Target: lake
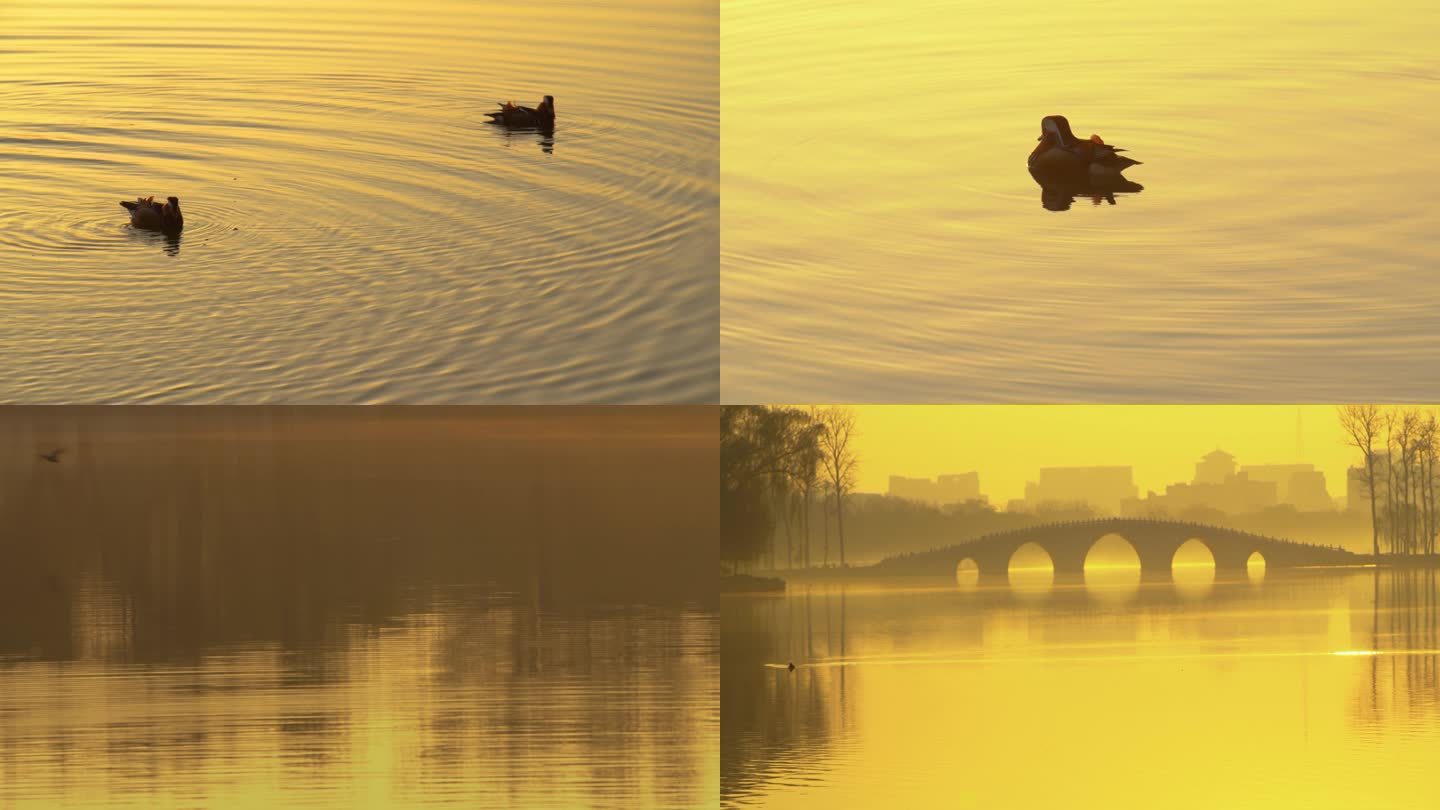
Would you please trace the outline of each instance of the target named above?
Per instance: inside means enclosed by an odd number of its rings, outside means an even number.
[[[385,0],[148,3],[135,0],[6,0],[0,14],[0,179],[10,192],[0,207],[0,338],[8,363],[0,401],[84,403],[438,403],[713,402],[718,395],[718,12],[712,3],[632,0],[603,4]],[[178,239],[131,229],[118,200],[178,195],[186,224]],[[496,128],[483,115],[505,99],[533,106],[547,93],[556,97],[557,125],[552,135]]]
[[[145,408],[18,408],[0,413],[0,747],[0,807],[138,807],[713,807],[718,803],[719,685],[718,615],[714,593],[714,409]],[[55,463],[27,451],[54,444],[66,449]]]
[[[1428,113],[1440,81],[1432,40],[1440,9],[1409,3],[1296,5],[1275,0],[1222,0],[1143,7],[1123,2],[955,4],[926,0],[892,3],[726,0],[722,5],[722,399],[727,402],[1209,402],[1408,401],[1433,398],[1440,344],[1433,340],[1440,295],[1440,236],[1431,225],[1440,200],[1440,168],[1421,156],[1440,135],[1440,120]],[[1025,169],[1047,114],[1066,115],[1080,139],[1096,132],[1141,162],[1124,175],[1144,190],[1097,198],[1045,191]]]
[[[792,585],[786,596],[726,596],[722,603],[722,805],[730,807],[1193,807],[1284,806],[1328,808],[1427,806],[1440,786],[1433,764],[1440,753],[1440,595],[1435,572],[1332,569],[1263,574],[1254,580],[1214,582],[1199,578],[1135,587],[1104,580],[1101,585],[1021,589],[962,586]]]

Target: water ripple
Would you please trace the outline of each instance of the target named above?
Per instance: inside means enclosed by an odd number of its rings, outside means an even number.
[[[717,24],[714,10],[637,1],[558,20],[545,10],[486,4],[325,3],[302,10],[280,3],[253,3],[238,20],[225,3],[195,2],[177,16],[145,4],[60,0],[73,14],[16,14],[0,58],[0,178],[24,194],[0,206],[0,300],[8,310],[0,331],[12,372],[0,386],[0,401],[288,402],[711,401],[718,395],[718,176]],[[553,137],[496,129],[482,114],[501,98],[532,104],[543,91],[555,94],[561,119]],[[151,194],[180,196],[187,226],[178,238],[131,230],[117,201]],[[635,42],[638,24],[666,35]]]

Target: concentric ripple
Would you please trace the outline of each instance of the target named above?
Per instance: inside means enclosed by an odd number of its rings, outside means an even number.
[[[0,205],[0,334],[10,372],[0,384],[0,401],[51,402],[532,402],[713,400],[718,394],[718,177],[717,21],[714,7],[639,1],[557,15],[542,6],[458,2],[254,3],[191,2],[181,10],[138,2],[22,0],[0,12],[7,33],[0,65],[0,182],[18,191]],[[533,104],[545,92],[556,96],[559,121],[555,133],[509,132],[486,123],[483,113],[505,98]],[[180,197],[187,225],[178,237],[132,230],[118,201],[148,195]]]

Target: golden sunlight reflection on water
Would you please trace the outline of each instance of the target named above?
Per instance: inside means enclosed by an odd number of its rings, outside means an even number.
[[[1429,764],[1440,754],[1440,588],[1434,571],[1287,571],[1254,583],[1244,579],[1215,581],[1204,595],[1184,595],[1171,583],[1143,583],[1134,598],[1117,604],[1082,586],[1057,586],[1040,602],[1003,587],[939,588],[793,586],[784,598],[725,597],[722,606],[722,803],[730,807],[899,806],[1003,807],[1146,806],[1189,808],[1298,806],[1327,808],[1426,806],[1438,785]]]
[[[713,573],[716,556],[716,408],[98,407],[0,408],[0,807],[714,807],[718,800],[719,660]],[[58,463],[41,455],[62,447]]]
[[[1410,1],[1297,5],[1283,0],[1235,0],[1144,6],[1113,0],[1078,5],[1031,0],[986,5],[914,0],[890,3],[724,0],[722,55],[722,394],[726,402],[977,402],[1407,401],[1432,397],[1440,354],[1432,316],[1440,302],[1440,237],[1432,226],[1440,169],[1428,159],[1440,129],[1430,110],[1440,71],[1433,53],[1440,6]],[[1079,138],[1098,133],[1144,163],[1126,172],[1144,191],[1092,199],[1042,190],[1025,168],[1043,115],[1067,114]]]

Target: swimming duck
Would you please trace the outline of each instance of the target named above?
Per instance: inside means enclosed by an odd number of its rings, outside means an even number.
[[[1042,118],[1042,134],[1038,139],[1039,143],[1029,156],[1028,165],[1032,170],[1050,173],[1104,175],[1115,175],[1140,162],[1117,154],[1126,150],[1105,144],[1099,135],[1092,135],[1089,140],[1082,141],[1075,137],[1066,118],[1059,115],[1049,115]]]
[[[552,128],[555,121],[554,96],[546,95],[538,106],[534,108],[515,105],[513,101],[500,103],[500,111],[485,113],[491,119],[490,123],[501,124],[509,127]]]
[[[132,227],[170,232],[177,232],[183,228],[183,216],[180,210],[178,198],[170,195],[165,203],[156,203],[153,197],[139,198],[133,202],[121,200],[120,205],[130,211]]]

